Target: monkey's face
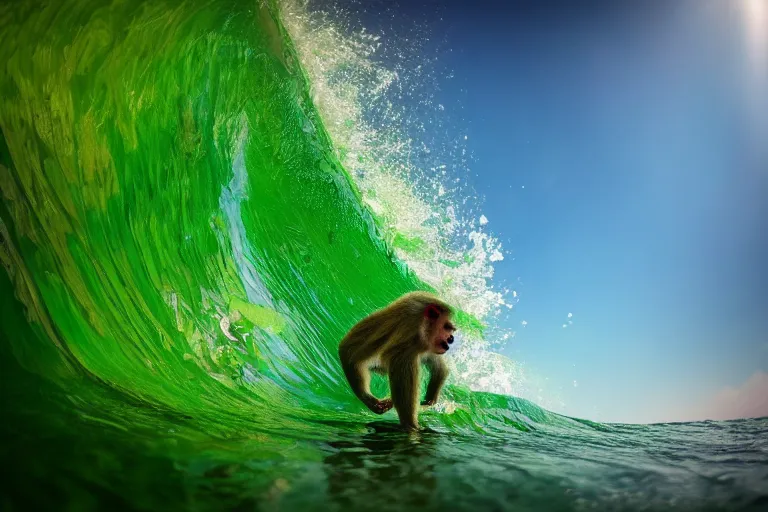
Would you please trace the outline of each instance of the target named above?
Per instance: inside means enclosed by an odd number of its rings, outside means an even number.
[[[449,314],[442,314],[435,320],[429,319],[434,323],[431,325],[430,350],[436,354],[445,354],[449,349],[449,345],[453,343],[454,340],[453,333],[456,330]]]

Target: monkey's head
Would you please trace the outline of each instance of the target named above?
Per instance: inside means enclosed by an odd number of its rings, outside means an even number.
[[[451,311],[437,304],[430,303],[425,307],[424,312],[427,340],[430,352],[441,355],[447,352],[454,339],[453,333],[456,329],[451,319]]]
[[[419,342],[418,351],[438,354],[445,354],[453,342],[454,325],[452,321],[453,308],[448,304],[432,294],[424,291],[415,291],[405,294],[385,308],[371,316],[371,325],[375,326],[375,336],[386,336],[397,341],[411,344],[413,338],[413,334],[417,333]]]

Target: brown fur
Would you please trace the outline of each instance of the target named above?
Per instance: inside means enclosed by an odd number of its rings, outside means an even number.
[[[436,321],[424,317],[424,310],[430,304],[434,304],[443,315],[452,315],[452,307],[427,292],[412,292],[404,295],[386,307],[371,314],[356,324],[340,342],[339,355],[344,372],[355,395],[374,412],[381,413],[388,409],[385,401],[380,401],[370,393],[370,367],[388,371],[392,402],[399,416],[401,425],[410,429],[418,428],[417,415],[420,368],[422,362],[430,368],[430,378],[424,404],[429,406],[436,401],[448,373],[446,366],[438,355],[430,351],[430,340],[434,332]]]

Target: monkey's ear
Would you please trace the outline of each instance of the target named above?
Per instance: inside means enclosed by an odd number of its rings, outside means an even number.
[[[425,309],[424,312],[424,316],[431,319],[435,320],[439,318],[440,314],[440,311],[435,304],[428,304]]]

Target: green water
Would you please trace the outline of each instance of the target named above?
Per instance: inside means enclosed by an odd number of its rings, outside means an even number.
[[[461,510],[702,509],[758,509],[768,503],[767,420],[651,426],[605,425],[563,417],[518,398],[471,391],[465,382],[451,380],[440,406],[420,413],[425,432],[409,435],[396,430],[394,413],[379,417],[367,412],[349,391],[335,357],[339,339],[358,319],[409,290],[431,288],[395,252],[424,250],[424,240],[392,231],[385,216],[373,214],[339,158],[312,97],[312,84],[283,25],[280,5],[259,2],[71,0],[63,2],[11,2],[0,5],[0,192],[0,255],[2,434],[2,505],[4,509],[373,510]],[[459,327],[478,336],[485,320],[466,310],[458,318]],[[373,392],[386,395],[386,383],[376,379]]]

